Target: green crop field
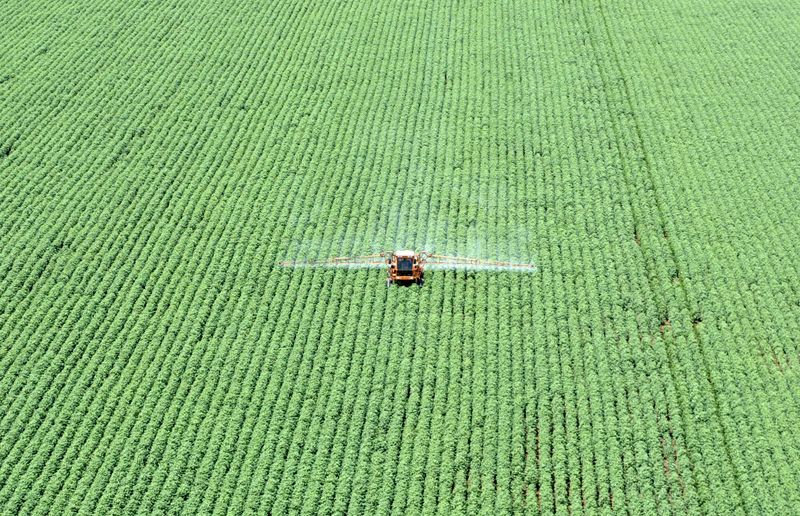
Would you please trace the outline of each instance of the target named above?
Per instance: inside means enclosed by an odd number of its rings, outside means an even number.
[[[800,3],[790,0],[462,0],[458,1],[246,0],[2,0],[0,13],[0,512],[9,514],[306,513],[366,514],[475,513],[797,514],[800,510]],[[428,270],[424,286],[387,286],[382,268],[283,267],[280,262],[406,249],[533,264],[536,271]]]

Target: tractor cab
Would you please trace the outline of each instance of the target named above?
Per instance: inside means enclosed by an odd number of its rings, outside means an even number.
[[[389,266],[387,284],[391,284],[397,281],[402,282],[414,282],[422,284],[422,267],[419,256],[413,251],[398,251],[390,254],[388,261]]]

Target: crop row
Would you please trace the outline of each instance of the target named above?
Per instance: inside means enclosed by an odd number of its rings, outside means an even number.
[[[701,41],[713,50],[730,42],[724,31],[680,25],[681,15],[656,6],[505,2],[289,2],[260,5],[233,0],[128,7],[88,0],[70,10],[53,5],[35,12],[19,4],[9,9],[8,72],[1,70],[0,117],[0,506],[11,512],[474,513],[612,511],[655,513],[788,512],[797,504],[796,400],[798,267],[793,255],[796,211],[784,166],[796,157],[796,142],[773,130],[781,148],[761,135],[771,114],[790,120],[786,107],[766,102],[735,115],[761,125],[753,136],[723,118],[729,105],[702,103],[725,85],[739,107],[749,98],[747,85],[715,80],[724,70],[685,55]],[[366,253],[397,247],[536,262],[537,274],[430,270],[424,288],[385,288],[382,271],[277,267],[278,260]],[[744,23],[730,7],[714,26],[733,30],[753,53],[773,22]],[[747,74],[779,63],[753,64],[742,51],[725,58],[727,67]],[[769,151],[782,159],[773,166],[743,160]],[[773,91],[789,97],[790,69]],[[667,60],[656,50],[661,40],[675,50]],[[23,19],[32,27],[30,37],[18,36]],[[745,150],[733,152],[726,137],[741,141]]]

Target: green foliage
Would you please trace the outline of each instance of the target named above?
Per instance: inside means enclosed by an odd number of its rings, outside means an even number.
[[[797,73],[800,10],[794,2],[468,1],[463,2],[245,1],[137,2],[14,0],[4,4],[0,70],[0,513],[66,513],[489,513],[793,514],[800,508],[800,304]],[[430,270],[424,288],[385,288],[383,271],[278,267],[280,260],[431,246],[437,252],[537,262],[536,274]]]

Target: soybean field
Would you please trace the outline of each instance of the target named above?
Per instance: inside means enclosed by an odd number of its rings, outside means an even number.
[[[787,515],[800,512],[800,5],[791,0],[463,0],[457,1],[245,0],[2,0],[0,79],[0,512],[111,514],[428,514],[586,513]],[[431,270],[422,286],[386,286],[384,268],[280,267],[281,261],[367,254],[400,248],[535,264],[535,271]]]

